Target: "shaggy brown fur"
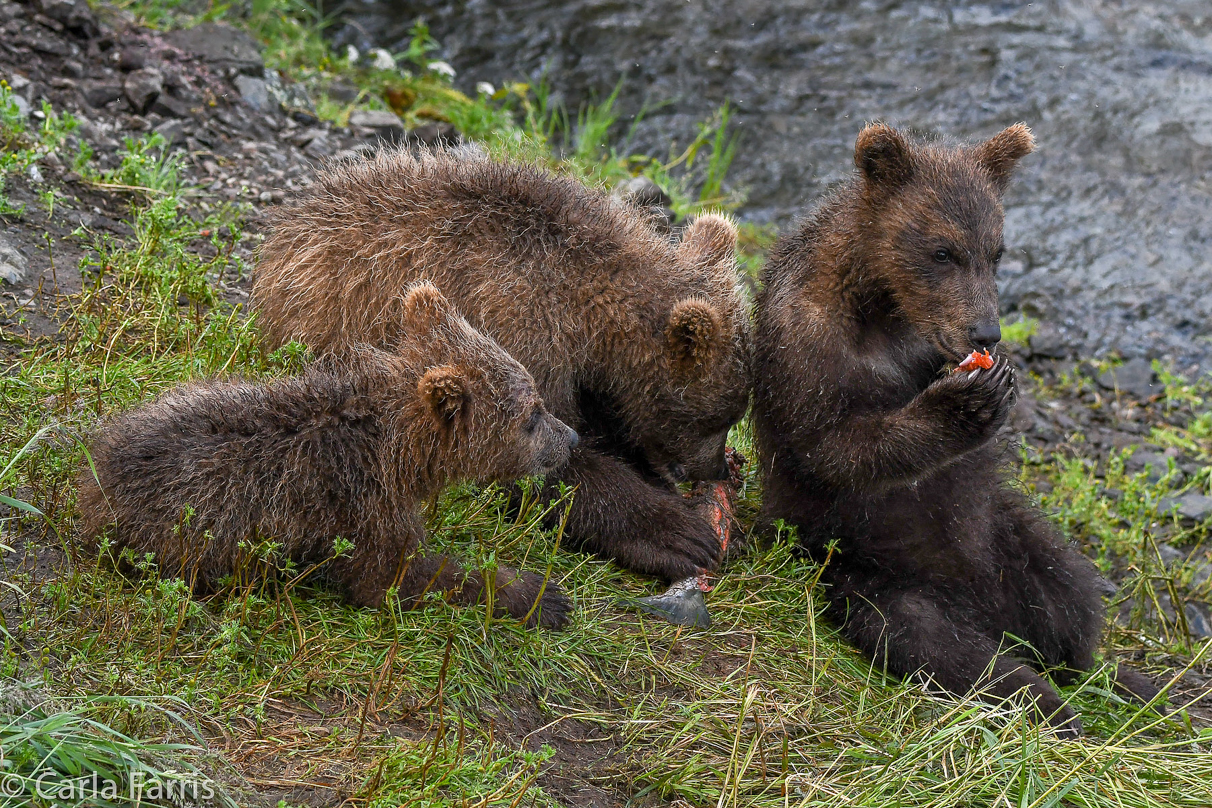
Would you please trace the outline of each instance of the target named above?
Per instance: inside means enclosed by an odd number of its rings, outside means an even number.
[[[997,471],[1001,450],[994,440],[1013,401],[1014,373],[1007,359],[974,374],[947,372],[974,347],[990,347],[1000,339],[995,272],[1002,249],[1002,194],[1017,160],[1034,149],[1031,133],[1021,123],[974,147],[921,143],[881,124],[863,129],[856,146],[857,175],[775,248],[765,270],[755,343],[755,423],[765,479],[764,517],[794,524],[807,550],[822,561],[829,541],[838,543],[824,574],[832,614],[852,641],[897,675],[924,673],[938,686],[960,694],[978,685],[998,699],[1026,689],[1044,716],[1068,731],[1081,731],[1077,715],[1033,668],[1061,666],[1071,671],[1091,668],[1104,621],[1103,582],[1091,562],[1063,542],[1043,517]],[[1125,670],[1122,680],[1145,697],[1155,692],[1144,678]]]
[[[186,386],[112,421],[98,433],[90,450],[97,476],[86,466],[81,474],[79,499],[85,537],[95,540],[113,523],[116,547],[153,553],[161,575],[182,577],[204,590],[237,567],[242,541],[265,537],[281,543],[283,554],[303,567],[330,559],[338,535],[352,542],[355,549],[327,565],[328,574],[358,606],[377,606],[390,586],[397,585],[402,602],[415,604],[427,590],[446,591],[455,602],[472,605],[486,600],[486,582],[478,572],[465,572],[455,559],[421,552],[424,530],[417,506],[453,480],[508,481],[563,466],[578,436],[546,411],[529,374],[493,341],[472,329],[429,283],[401,291],[400,316],[410,336],[396,344],[396,355],[361,347],[311,368],[301,377],[261,385],[244,382],[205,382]],[[566,622],[569,603],[557,586],[534,574],[500,568],[492,586],[497,611],[553,628]]]
[[[577,487],[566,534],[587,549],[613,558],[632,570],[676,580],[718,565],[719,543],[707,521],[674,490],[673,480],[724,478],[724,445],[728,429],[742,417],[748,402],[748,321],[735,276],[735,227],[723,217],[698,217],[676,247],[657,235],[642,213],[574,180],[526,166],[499,163],[465,149],[412,156],[404,151],[382,152],[371,160],[331,166],[308,194],[282,210],[263,248],[252,291],[270,346],[296,338],[323,352],[355,340],[391,348],[407,330],[399,311],[401,290],[416,279],[430,279],[469,319],[528,367],[551,411],[586,438],[558,479]]]

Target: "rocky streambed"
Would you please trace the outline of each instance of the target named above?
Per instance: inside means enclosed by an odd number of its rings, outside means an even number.
[[[1008,258],[1003,265],[1002,298],[1005,313],[1024,312],[1046,323],[1038,344],[1041,355],[1086,356],[1118,352],[1127,357],[1164,358],[1186,373],[1212,369],[1212,261],[1212,6],[1204,0],[1056,0],[1028,3],[988,2],[721,0],[664,1],[562,0],[492,3],[481,0],[350,0],[334,33],[336,43],[404,49],[414,20],[422,15],[443,47],[437,54],[459,68],[460,86],[543,75],[570,108],[607,94],[624,78],[620,102],[627,114],[647,109],[633,136],[635,150],[662,156],[726,101],[733,106],[742,140],[729,180],[749,193],[741,217],[786,226],[850,169],[853,139],[864,121],[877,119],[955,137],[982,137],[1020,119],[1031,124],[1041,144],[1007,197]]]

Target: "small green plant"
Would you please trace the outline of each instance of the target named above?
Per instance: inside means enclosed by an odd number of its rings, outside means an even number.
[[[151,197],[163,197],[176,194],[179,187],[179,172],[181,157],[180,152],[169,152],[165,139],[157,132],[150,136],[136,139],[127,137],[119,154],[121,162],[118,168],[104,174],[104,180],[112,186],[141,192]]]
[[[16,101],[15,95],[7,81],[0,79],[0,151],[6,152],[11,150],[21,137],[25,135],[27,127],[27,121]]]
[[[1037,320],[1025,315],[1021,315],[1016,319],[1010,322],[1003,320],[1001,327],[1002,341],[1026,347],[1030,338],[1035,334],[1039,324]]]
[[[28,456],[54,427],[45,426],[40,429],[19,449],[8,458],[0,470],[0,491],[8,490],[16,481],[19,463]],[[27,502],[5,494],[0,493],[0,504],[27,514],[42,517],[43,513],[38,509]],[[0,517],[0,525],[15,517]]]
[[[50,805],[124,808],[132,804],[180,804],[185,801],[235,808],[236,804],[223,788],[195,766],[184,762],[184,755],[202,753],[202,737],[173,710],[151,701],[120,696],[100,696],[78,700],[65,710],[36,704],[8,713],[0,709],[0,777],[5,805]],[[101,710],[150,712],[193,737],[200,745],[142,742],[89,715]],[[16,682],[0,680],[0,688],[11,692],[22,687]],[[168,755],[176,762],[170,767],[163,762]],[[178,708],[187,706],[175,699],[169,702]]]
[[[0,215],[21,215],[23,208],[10,204],[3,193],[3,182],[6,175],[25,171],[39,159],[59,148],[67,137],[79,124],[74,117],[67,113],[57,114],[48,102],[43,102],[41,109],[42,123],[31,131],[28,121],[22,113],[8,84],[0,79]]]
[[[431,64],[428,54],[437,49],[440,44],[431,36],[428,26],[423,19],[418,19],[409,31],[411,36],[407,50],[397,58],[427,70]]]
[[[9,199],[4,190],[5,184],[5,177],[0,173],[0,216],[4,216],[19,217],[23,215],[25,206],[22,204],[15,204]]]
[[[728,201],[723,192],[722,184],[734,158],[739,138],[739,132],[728,133],[727,129],[731,114],[730,106],[727,102],[718,110],[715,120],[700,125],[700,138],[706,140],[709,136],[711,145],[704,179],[700,191],[699,201],[706,205],[724,205]],[[693,165],[693,157],[687,164]]]

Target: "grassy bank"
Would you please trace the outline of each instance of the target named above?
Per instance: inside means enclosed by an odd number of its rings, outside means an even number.
[[[91,749],[115,752],[113,772],[130,780],[140,765],[166,778],[198,767],[238,800],[269,793],[290,803],[400,805],[982,806],[1204,806],[1212,804],[1212,735],[1195,709],[1163,718],[1116,698],[1101,667],[1063,691],[1082,714],[1089,735],[1067,742],[1027,725],[1017,710],[930,696],[917,685],[885,678],[820,620],[819,569],[793,553],[793,538],[782,534],[731,561],[709,599],[715,626],[694,633],[638,616],[619,600],[656,591],[656,584],[562,547],[558,535],[540,529],[541,502],[510,515],[499,491],[463,487],[446,492],[428,518],[433,543],[481,564],[549,568],[577,603],[571,629],[558,633],[533,632],[435,599],[414,612],[352,610],[321,585],[267,568],[205,602],[189,599],[179,583],[122,574],[75,549],[73,481],[84,461],[81,440],[100,419],[188,379],[232,373],[263,379],[299,368],[302,350],[263,351],[253,321],[224,295],[226,287],[247,282],[249,267],[238,258],[247,213],[182,182],[175,158],[152,138],[127,144],[120,164],[104,173],[84,152],[59,155],[103,192],[122,195],[132,236],[88,240],[81,272],[80,292],[41,291],[40,304],[63,327],[25,339],[9,328],[0,336],[12,358],[0,380],[0,493],[26,505],[4,511],[5,619],[0,675],[34,684],[46,702],[0,705],[3,757],[25,774],[52,763],[67,777]],[[340,122],[355,105],[393,107],[409,125],[443,120],[499,154],[526,157],[607,186],[644,172],[668,190],[680,215],[734,200],[721,183],[733,145],[722,114],[662,159],[626,154],[626,133],[610,101],[578,111],[558,110],[541,87],[516,84],[468,97],[451,88],[421,28],[394,70],[371,69],[326,49],[317,18],[296,7],[266,2],[187,17],[171,4],[128,4],[127,9],[149,24],[175,25],[210,16],[247,26],[264,43],[268,62],[308,88],[321,115]],[[1083,453],[1080,428],[1057,453],[1025,449],[1015,469],[1067,532],[1119,580],[1128,615],[1107,637],[1107,662],[1130,656],[1167,680],[1207,672],[1209,647],[1190,641],[1168,598],[1207,597],[1193,564],[1164,564],[1156,539],[1165,525],[1170,543],[1197,555],[1207,529],[1164,515],[1160,502],[1179,487],[1178,475],[1129,474],[1122,458],[1096,462]],[[1170,377],[1156,407],[1155,439],[1207,461],[1212,449],[1212,411],[1203,388]],[[63,146],[71,122],[50,111],[40,128],[3,116],[1,167],[12,177]],[[1038,389],[1037,398],[1110,408],[1115,400],[1076,371]],[[741,504],[747,526],[756,511],[761,484],[750,466]],[[770,233],[749,230],[747,267],[757,267]],[[22,221],[32,227],[55,210],[52,191]],[[327,91],[340,81],[358,87],[358,101],[338,102]],[[732,442],[752,455],[745,423]],[[1208,477],[1196,475],[1180,485],[1207,490]],[[81,753],[42,759],[54,745]]]

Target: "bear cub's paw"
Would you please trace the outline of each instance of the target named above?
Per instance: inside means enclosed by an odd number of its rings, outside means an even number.
[[[684,516],[675,523],[662,525],[658,531],[654,530],[650,547],[655,556],[651,565],[651,570],[671,583],[717,569],[723,555],[719,537],[708,522],[690,503],[680,509]]]
[[[497,601],[501,609],[512,617],[525,621],[528,628],[560,629],[565,627],[571,619],[572,602],[558,584],[551,580],[541,575],[526,571],[499,570],[498,577]]]
[[[1010,360],[1003,356],[997,359],[993,367],[987,370],[953,372],[931,384],[922,394],[922,401],[934,415],[946,424],[965,450],[976,448],[993,439],[1008,417],[1016,398],[1016,383],[1014,367]]]
[[[1084,728],[1080,719],[1072,708],[1066,705],[1048,717],[1048,724],[1053,727],[1058,737],[1066,739],[1074,739],[1084,735]]]

